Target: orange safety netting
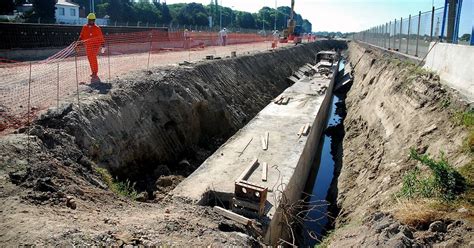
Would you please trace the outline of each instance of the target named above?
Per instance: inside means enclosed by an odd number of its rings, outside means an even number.
[[[33,119],[36,114],[45,109],[66,102],[80,101],[80,85],[91,83],[91,70],[83,41],[76,41],[45,60],[32,62],[17,62],[4,59],[0,60],[0,132],[10,128],[18,128]],[[226,47],[216,48],[224,43],[218,33],[208,32],[183,32],[147,31],[148,32],[125,33],[105,35],[105,42],[98,55],[98,76],[102,82],[106,81],[133,70],[146,69],[152,66],[176,63],[186,60],[202,58],[208,53],[221,56],[229,55],[231,51],[255,51],[270,48],[272,37],[253,34],[247,34],[233,33],[227,34]],[[248,43],[255,43],[250,46],[239,45]]]

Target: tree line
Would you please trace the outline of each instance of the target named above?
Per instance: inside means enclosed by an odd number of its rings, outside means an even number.
[[[264,7],[256,13],[234,10],[230,8],[221,6],[217,4],[217,0],[211,0],[209,4],[205,5],[198,3],[186,3],[171,4],[161,3],[157,0],[95,0],[95,11],[98,18],[108,17],[112,22],[125,23],[137,23],[137,22],[154,24],[156,23],[175,26],[179,25],[208,26],[211,18],[213,27],[220,26],[221,22],[223,27],[234,28],[257,29],[273,30],[275,27],[278,31],[286,28],[291,9],[285,5],[276,9],[268,7]],[[12,12],[16,5],[20,5],[24,3],[33,3],[33,11],[25,16],[25,20],[36,22],[37,18],[41,18],[41,22],[55,22],[54,16],[56,0],[0,0],[0,14],[7,14]],[[296,24],[302,26],[303,32],[312,32],[312,24],[308,20],[303,18],[300,14],[295,13]],[[90,8],[90,0],[70,0],[70,2],[76,3],[87,12]]]

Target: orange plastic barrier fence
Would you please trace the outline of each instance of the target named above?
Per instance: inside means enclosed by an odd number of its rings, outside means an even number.
[[[18,128],[33,120],[40,111],[67,102],[80,102],[80,90],[83,84],[94,84],[90,77],[91,71],[83,41],[76,41],[57,53],[42,61],[14,63],[4,59],[0,60],[0,132],[4,133],[12,128]],[[113,34],[105,36],[105,42],[97,57],[99,69],[98,75],[102,82],[107,81],[132,70],[146,69],[152,66],[181,62],[190,59],[192,53],[203,58],[204,54],[198,54],[198,51],[206,52],[206,48],[222,45],[223,41],[218,33],[206,32],[178,32],[149,31],[135,33]],[[251,43],[271,41],[272,37],[261,36],[256,34],[250,34],[228,33],[226,41],[228,46]],[[261,45],[260,49],[270,48],[271,42],[267,42],[269,47]],[[213,49],[207,49],[208,53]]]

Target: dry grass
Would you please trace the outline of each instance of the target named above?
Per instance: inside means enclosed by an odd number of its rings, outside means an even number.
[[[473,223],[474,219],[474,215],[472,214],[474,210],[473,206],[465,201],[458,201],[449,203],[430,199],[426,199],[422,200],[412,200],[400,201],[391,211],[396,219],[397,219],[402,223],[417,229],[425,229],[433,222],[437,220],[467,220]],[[459,212],[457,211],[462,208],[466,208],[468,212]]]
[[[408,225],[415,228],[421,228],[425,227],[431,223],[436,220],[443,219],[443,213],[434,209],[430,207],[429,201],[411,200],[409,201],[400,202],[393,211],[394,217],[404,224]]]

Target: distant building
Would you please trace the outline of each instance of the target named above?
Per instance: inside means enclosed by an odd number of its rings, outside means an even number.
[[[20,13],[24,13],[29,12],[33,10],[33,4],[27,3],[28,4],[23,4],[19,6],[16,7],[17,12]]]
[[[55,4],[56,8],[55,14],[56,22],[62,24],[78,24],[79,22],[79,5],[69,2],[65,0],[58,0],[56,6]]]

